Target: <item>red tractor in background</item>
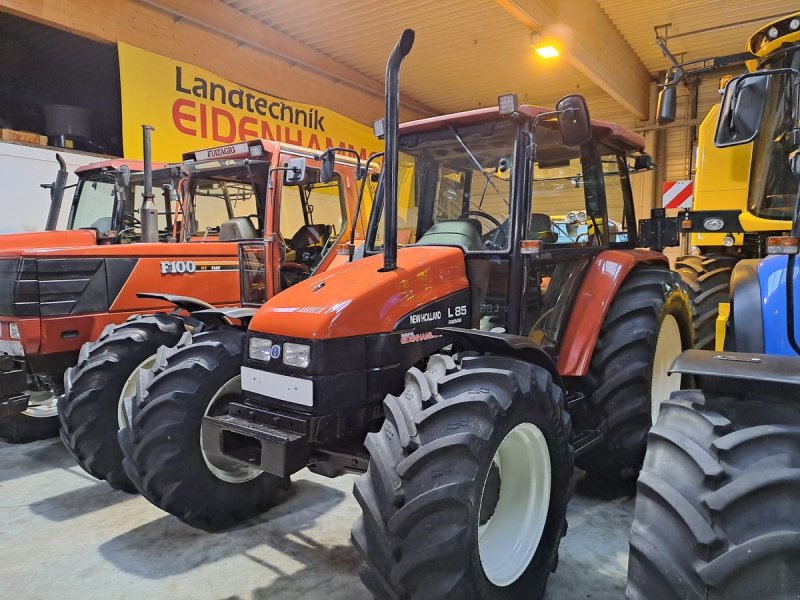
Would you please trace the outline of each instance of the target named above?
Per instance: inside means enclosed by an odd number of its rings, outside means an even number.
[[[359,160],[341,160],[322,182],[319,162],[312,150],[265,140],[252,141],[185,154],[181,168],[184,177],[181,221],[191,238],[202,241],[188,248],[224,247],[241,254],[223,262],[199,260],[190,255],[153,261],[149,268],[154,276],[141,278],[130,289],[126,302],[132,307],[143,300],[162,310],[152,315],[134,314],[122,323],[106,324],[83,344],[75,365],[65,373],[65,392],[57,404],[62,440],[81,466],[93,476],[107,481],[113,488],[136,491],[122,469],[122,454],[117,441],[117,430],[126,424],[126,403],[134,394],[140,369],[154,366],[159,348],[183,345],[207,332],[244,331],[256,308],[274,295],[314,274],[348,261],[356,237],[363,239],[362,221],[353,219],[360,182],[364,191],[366,169]],[[240,265],[243,272],[240,301],[237,281]],[[223,219],[218,230],[202,226]],[[250,240],[231,245],[227,240]],[[162,309],[168,302],[175,310]]]
[[[498,106],[397,125],[399,64],[413,44],[413,31],[406,30],[388,61],[383,175],[371,213],[363,259],[313,277],[270,299],[254,316],[246,333],[209,333],[198,343],[169,350],[141,381],[128,424],[120,433],[127,475],[149,500],[194,526],[212,530],[230,525],[268,507],[302,467],[332,477],[348,472],[362,473],[354,492],[364,512],[352,529],[353,541],[362,558],[361,578],[376,598],[541,598],[566,528],[566,508],[574,462],[591,474],[624,479],[637,475],[657,402],[681,386],[680,376],[667,376],[668,365],[694,340],[688,295],[662,252],[637,248],[677,245],[677,222],[658,214],[636,226],[630,176],[650,163],[640,136],[615,125],[591,120],[582,97],[567,96],[553,110],[517,104],[515,96],[502,96]],[[582,208],[591,226],[582,236],[559,236],[552,217]]]

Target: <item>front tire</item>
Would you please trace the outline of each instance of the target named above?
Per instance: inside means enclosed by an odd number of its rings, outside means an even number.
[[[24,443],[51,438],[57,436],[59,432],[59,420],[57,414],[54,415],[58,392],[54,390],[30,391],[29,408],[22,413],[0,418],[0,438],[11,443]]]
[[[241,400],[240,371],[243,360],[244,331],[228,328],[191,336],[187,334],[179,345],[171,349],[162,349],[154,367],[149,371],[143,371],[134,404],[132,423],[119,431],[119,442],[125,456],[122,467],[140,493],[156,506],[194,527],[208,531],[222,530],[261,513],[275,503],[281,491],[288,488],[290,480],[264,473],[252,467],[245,467],[205,453],[201,444],[203,416],[224,414],[227,403]]]
[[[441,598],[542,598],[549,574],[556,568],[559,542],[566,531],[566,509],[573,458],[569,443],[570,419],[564,408],[563,393],[544,369],[516,359],[498,356],[464,356],[457,364],[446,354],[431,357],[424,373],[413,367],[407,372],[405,389],[399,397],[387,396],[384,402],[386,419],[380,432],[368,434],[366,444],[371,456],[367,473],[356,482],[354,493],[364,513],[352,528],[352,539],[363,560],[358,574],[376,599],[399,598],[415,600]]]
[[[152,366],[159,347],[176,345],[185,331],[184,320],[174,315],[157,314],[147,316],[135,315],[122,324],[107,326],[96,342],[87,342],[81,349],[77,365],[67,370],[65,377],[65,393],[58,401],[58,416],[61,426],[61,439],[81,467],[92,476],[107,481],[112,488],[132,493],[137,491],[124,472],[122,465],[123,456],[117,441],[117,432],[122,425],[120,415],[123,399],[133,395],[139,368]]]
[[[730,397],[693,390],[680,392],[662,405],[662,413],[651,433],[645,462],[639,480],[634,520],[630,540],[630,553],[626,597],[631,600],[749,600],[755,598],[794,598],[800,588],[800,518],[796,507],[800,506],[800,410],[783,399],[772,401],[754,396]]]
[[[648,265],[634,269],[623,282],[612,302],[598,337],[587,380],[589,397],[585,412],[576,417],[581,429],[599,429],[603,434],[603,441],[575,459],[576,464],[590,474],[613,479],[631,479],[637,475],[645,453],[647,434],[657,415],[659,403],[681,388],[682,375],[668,375],[667,370],[682,351],[693,347],[692,310],[685,290],[676,274],[664,267]]]

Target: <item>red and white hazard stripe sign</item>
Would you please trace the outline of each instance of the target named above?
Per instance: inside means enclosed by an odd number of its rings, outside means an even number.
[[[662,192],[662,207],[668,209],[691,208],[693,200],[693,180],[684,180],[682,181],[668,181],[664,182]]]

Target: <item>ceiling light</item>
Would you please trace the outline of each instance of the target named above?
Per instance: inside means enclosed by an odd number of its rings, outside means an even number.
[[[546,59],[556,58],[561,54],[556,47],[551,44],[546,45],[540,46],[535,47],[534,49],[539,56]]]

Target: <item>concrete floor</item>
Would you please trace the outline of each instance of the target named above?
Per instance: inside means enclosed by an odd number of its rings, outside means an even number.
[[[57,439],[22,445],[0,445],[0,597],[19,600],[56,598],[63,600],[169,598],[173,600],[283,600],[370,600],[355,574],[358,558],[349,541],[349,529],[360,510],[350,493],[354,476],[330,480],[302,471],[295,479],[294,491],[287,502],[258,518],[224,534],[209,534],[191,529],[138,497],[115,491],[81,471]],[[558,570],[550,578],[546,599],[618,599],[623,597],[627,559],[627,534],[632,520],[633,504],[629,489],[600,490],[580,479],[570,507],[569,533],[562,543]]]

